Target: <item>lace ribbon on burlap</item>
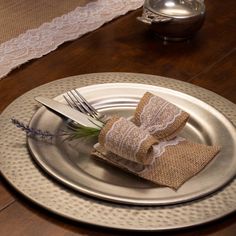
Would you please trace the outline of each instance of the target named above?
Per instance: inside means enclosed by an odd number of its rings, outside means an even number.
[[[74,10],[55,18],[50,22],[46,22],[36,28],[30,29],[16,37],[0,44],[0,79],[8,74],[12,70],[18,67],[24,63],[30,60],[41,57],[54,50],[63,43],[69,41],[74,40],[88,33],[97,29],[107,22],[111,21],[115,18],[125,14],[130,11],[139,8],[144,4],[144,0],[131,0],[127,1],[121,0],[98,0],[94,1],[90,1],[87,5],[78,7]],[[1,19],[4,19],[3,15]]]
[[[146,92],[140,101],[136,109],[133,122],[138,126],[147,131],[154,136],[159,140],[166,139],[170,139],[174,138],[179,131],[184,127],[189,117],[189,114],[183,111],[179,108],[173,104],[163,99],[148,92]]]
[[[162,186],[166,186],[177,189],[186,181],[195,175],[205,167],[219,151],[219,147],[215,146],[209,146],[188,141],[181,137],[176,136],[179,131],[184,127],[189,117],[189,115],[176,106],[161,98],[148,92],[144,94],[137,107],[132,122],[122,117],[115,116],[110,119],[101,131],[99,137],[99,142],[95,147],[93,155],[102,159],[112,164],[157,184]]]

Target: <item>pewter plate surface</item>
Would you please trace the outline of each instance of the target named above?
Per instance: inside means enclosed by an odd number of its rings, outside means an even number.
[[[236,105],[228,100],[210,91],[189,83],[168,78],[154,75],[131,73],[117,73],[98,73],[79,75],[69,77],[48,83],[31,90],[21,96],[11,103],[0,115],[0,169],[3,176],[18,192],[36,204],[48,210],[66,218],[75,221],[108,228],[138,231],[159,231],[184,228],[193,226],[197,226],[223,217],[236,211],[236,177],[217,191],[211,194],[196,200],[172,205],[152,206],[142,206],[128,205],[105,201],[90,196],[71,189],[49,177],[43,170],[36,165],[28,150],[26,143],[26,137],[24,133],[17,131],[15,127],[9,123],[10,118],[15,117],[27,123],[35,113],[38,106],[34,98],[39,95],[52,98],[69,90],[76,87],[82,87],[95,84],[108,83],[139,83],[153,85],[168,88],[185,93],[198,98],[211,106],[215,107],[223,114],[236,126]]]
[[[110,165],[102,162],[90,156],[92,147],[96,140],[82,141],[64,142],[61,137],[56,138],[55,142],[42,142],[29,138],[28,141],[29,148],[38,164],[48,173],[67,186],[91,196],[109,201],[128,204],[141,205],[165,205],[185,202],[200,198],[214,192],[224,186],[235,176],[236,166],[236,133],[235,128],[229,120],[213,107],[194,97],[171,89],[143,84],[127,83],[118,83],[116,84],[103,84],[84,87],[78,89],[97,109],[107,114],[116,114],[127,117],[131,117],[137,104],[144,93],[147,91],[151,92],[175,104],[190,114],[190,119],[183,130],[179,135],[192,141],[209,145],[221,145],[221,151],[205,169],[184,184],[179,190],[175,191],[166,187],[159,187],[149,182]],[[65,129],[65,123],[58,117],[42,107],[34,115],[30,123],[31,127],[43,129],[55,133],[61,129]],[[55,98],[57,100],[65,103],[62,95]]]

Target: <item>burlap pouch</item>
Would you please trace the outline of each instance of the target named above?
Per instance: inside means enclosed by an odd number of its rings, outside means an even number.
[[[186,122],[189,116],[186,112],[182,111],[174,105],[169,105],[168,102],[149,93],[146,93],[139,103],[132,123],[123,117],[114,117],[109,120],[101,131],[99,137],[99,144],[95,145],[95,149],[92,155],[98,157],[103,160],[141,177],[162,186],[166,186],[177,189],[186,181],[195,175],[205,167],[219,151],[219,147],[215,146],[210,146],[190,142],[180,137],[173,138],[174,134],[180,131]],[[163,110],[159,107],[160,113],[156,112],[158,108],[151,109],[152,112],[149,113],[147,107],[165,103]],[[142,114],[152,114],[147,118],[142,119]],[[156,130],[151,135],[149,132],[150,130]],[[160,117],[164,118],[160,123]],[[154,128],[150,129],[147,124]],[[157,123],[153,122],[156,118]],[[169,138],[171,135],[172,139]]]
[[[177,134],[185,125],[189,117],[189,114],[182,110],[178,107],[162,98],[154,95],[149,92],[146,92],[140,101],[135,111],[133,122],[138,126],[147,131],[159,140],[166,139],[170,139],[174,138]]]
[[[156,139],[146,131],[142,130],[130,121],[122,117],[112,117],[106,124],[104,128],[101,131],[99,137],[99,143],[107,150],[113,152],[113,153],[131,161],[139,163],[146,165],[150,165],[154,160],[153,156],[149,155],[152,151],[152,145],[159,142]]]

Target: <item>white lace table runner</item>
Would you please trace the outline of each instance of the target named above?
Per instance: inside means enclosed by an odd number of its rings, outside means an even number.
[[[142,6],[145,0],[98,0],[98,1],[89,3],[83,7],[78,7],[67,14],[55,18],[50,22],[43,23],[40,27],[28,30],[17,37],[0,44],[0,79],[7,75],[11,70],[32,59],[39,58],[54,50],[64,42],[76,39],[87,33],[92,31],[100,27],[105,23],[108,22],[117,17],[125,14],[129,11],[134,10]]]

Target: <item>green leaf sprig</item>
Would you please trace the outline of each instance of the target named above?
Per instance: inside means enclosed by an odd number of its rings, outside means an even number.
[[[68,131],[64,131],[66,132],[64,133],[67,137],[66,136],[66,140],[71,140],[84,138],[93,137],[98,137],[98,136],[100,132],[102,127],[101,127],[97,125],[97,128],[84,126],[80,124],[76,123],[70,123],[68,126]]]

